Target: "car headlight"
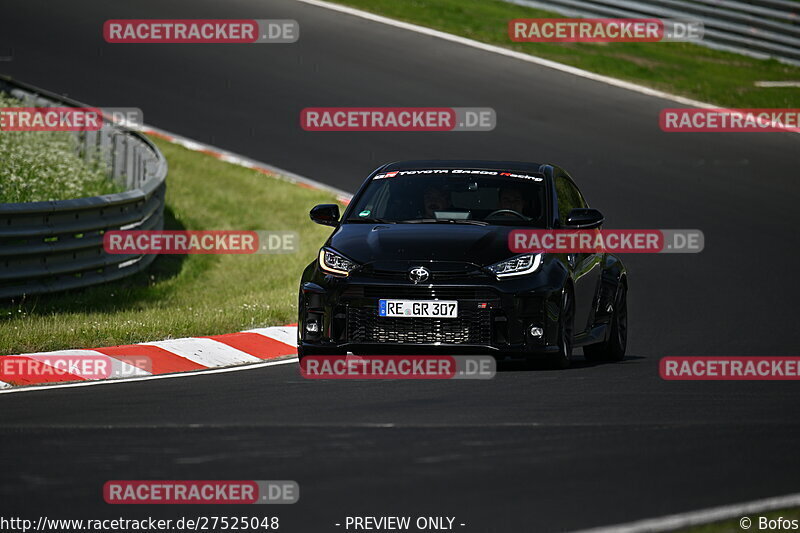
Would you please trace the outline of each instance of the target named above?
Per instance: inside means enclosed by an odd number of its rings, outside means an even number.
[[[354,262],[346,258],[340,254],[328,248],[321,248],[319,256],[319,267],[326,272],[337,275],[344,276],[349,275],[349,272],[355,269],[358,265]]]
[[[543,253],[535,254],[523,254],[504,261],[502,261],[488,267],[498,278],[522,275],[535,272],[540,266],[542,261]]]

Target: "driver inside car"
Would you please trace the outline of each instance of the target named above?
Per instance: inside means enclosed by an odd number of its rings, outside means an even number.
[[[526,202],[522,193],[519,189],[513,188],[502,188],[499,193],[498,206],[498,210],[505,209],[512,210],[523,215],[525,215],[524,211],[526,206]]]
[[[449,200],[448,195],[441,187],[429,187],[425,189],[423,198],[425,218],[436,218],[435,211],[445,211],[451,208],[451,203]]]

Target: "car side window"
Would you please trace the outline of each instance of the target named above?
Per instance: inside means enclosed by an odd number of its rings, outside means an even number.
[[[559,220],[563,223],[571,210],[575,208],[586,208],[588,205],[578,189],[569,179],[562,175],[558,175],[555,180],[555,184],[558,204]]]
[[[577,207],[582,208],[588,208],[588,204],[585,200],[580,192],[574,184],[570,183],[569,186],[574,190],[576,199],[577,201]]]
[[[563,176],[557,176],[555,180],[555,184],[558,206],[559,221],[563,223],[566,219],[569,212],[574,208],[580,207],[581,201],[580,195],[577,190],[567,178]]]

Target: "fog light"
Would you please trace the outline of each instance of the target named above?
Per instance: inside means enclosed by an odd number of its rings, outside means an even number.
[[[306,322],[306,331],[309,333],[318,333],[319,331],[319,322],[316,320],[310,320]]]
[[[541,338],[543,335],[543,328],[534,326],[532,326],[529,331],[531,336],[535,338]]]

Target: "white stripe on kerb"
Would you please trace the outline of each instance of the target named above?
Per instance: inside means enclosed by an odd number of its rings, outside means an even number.
[[[297,347],[297,327],[290,327],[276,327],[260,328],[246,331],[244,332],[255,333],[265,336],[293,347]]]
[[[206,367],[218,367],[246,363],[260,362],[260,359],[212,339],[202,338],[182,338],[169,340],[144,343],[142,344],[156,346]]]
[[[112,363],[111,374],[109,379],[116,379],[140,376],[148,376],[153,374],[123,360],[116,359],[110,356],[105,356],[110,358]]]

